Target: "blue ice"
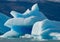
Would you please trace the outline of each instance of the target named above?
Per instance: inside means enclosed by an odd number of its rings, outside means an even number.
[[[16,34],[18,34],[19,36],[25,35],[25,34],[31,34],[32,29],[33,25],[35,22],[44,20],[46,17],[43,15],[43,13],[39,11],[39,7],[38,7],[38,4],[35,4],[32,6],[31,10],[27,9],[27,11],[21,14],[21,13],[19,13],[15,11],[12,11],[10,13],[14,18],[9,19],[5,23],[4,25],[8,27],[11,28],[11,31],[8,32],[6,33],[4,35],[2,35],[2,37],[9,37],[11,35],[11,36],[15,37],[15,35],[17,36]],[[11,33],[13,29],[13,31],[15,31],[15,32]],[[8,36],[7,34],[9,34]],[[14,35],[15,34],[15,35]]]

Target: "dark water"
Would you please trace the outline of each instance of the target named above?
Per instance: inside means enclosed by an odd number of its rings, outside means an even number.
[[[32,28],[32,26],[16,26],[16,25],[12,27],[13,29],[14,30],[22,35],[29,34],[31,34]]]
[[[28,8],[31,9],[32,5],[36,3],[28,2],[15,2],[17,1],[13,2],[12,1],[10,2],[6,1],[2,2],[0,0],[0,12],[5,13],[5,15],[7,15],[11,17],[13,16],[10,15],[10,11],[14,10],[22,13],[26,11]],[[52,2],[47,2],[43,3],[39,2],[39,4],[37,1],[40,11],[43,12],[46,17],[47,15],[47,18],[53,20],[60,21],[60,3]]]

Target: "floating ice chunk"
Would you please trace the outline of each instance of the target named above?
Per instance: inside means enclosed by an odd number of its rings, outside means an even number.
[[[25,38],[26,39],[27,38],[32,40],[33,41],[37,40],[38,41],[45,41],[47,39],[43,39],[42,36],[38,35],[34,35],[26,34],[24,36],[20,36],[20,38]]]
[[[20,36],[20,38],[32,38],[32,35],[28,34],[23,35],[25,36]]]
[[[34,35],[26,34],[24,36],[20,36],[20,38],[27,38],[32,40],[33,41],[37,40],[40,41],[46,40],[41,38],[43,37]]]
[[[32,35],[40,35],[43,29],[42,30],[43,21],[38,21],[40,22],[36,22],[33,26],[32,31]]]
[[[20,14],[14,11],[11,12],[11,15],[15,18],[12,18],[6,21],[6,23],[4,25],[12,29],[14,30],[12,31],[18,32],[20,35],[31,34],[33,24],[38,21],[40,21],[44,19],[45,19],[47,18],[43,15],[42,14],[40,11],[39,13],[39,9],[37,4],[36,4],[31,8],[34,8],[34,9],[31,10],[31,12],[28,8],[27,10],[25,14],[26,15],[22,15],[25,13],[21,14]],[[35,8],[33,7],[37,7]],[[18,17],[19,17],[19,18],[18,19]],[[40,14],[40,13],[41,13],[41,14]]]
[[[43,31],[42,25],[43,26],[45,19],[44,21],[40,21],[35,23],[33,26],[32,31],[32,35],[40,35],[45,32],[49,30],[49,29]]]
[[[34,35],[43,35],[41,36],[46,39],[50,39],[52,38],[48,35],[52,32],[60,32],[59,27],[60,29],[60,22],[56,21],[53,21],[46,19],[45,20],[38,22],[35,23],[33,27],[32,32],[31,34]],[[57,28],[58,28],[58,29],[57,30]]]
[[[49,35],[52,36],[60,36],[60,33],[54,32],[53,32]]]
[[[60,33],[56,32],[52,32],[51,34],[50,32],[50,36],[52,36],[54,40],[60,40]]]
[[[30,34],[31,34],[32,27],[35,22],[39,20],[36,18],[34,17],[36,16],[31,16],[27,18],[13,18],[8,20],[4,25],[12,29],[17,32],[23,34],[27,34],[25,33]]]
[[[30,16],[32,17],[24,18],[14,18],[10,19],[4,24],[5,26],[10,27],[16,25],[22,25],[20,26],[25,25],[27,26],[27,25],[30,26],[28,25],[32,25],[36,22],[34,21],[38,21],[38,19],[35,20],[35,16]]]
[[[11,18],[13,19],[9,19],[4,25],[11,28],[13,25],[22,25],[24,21],[24,18]]]

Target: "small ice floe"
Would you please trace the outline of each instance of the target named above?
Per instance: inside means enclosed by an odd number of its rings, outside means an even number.
[[[53,37],[53,40],[60,40],[60,33],[55,32],[51,32],[53,33],[49,33],[51,34],[49,35]]]
[[[32,35],[28,34],[23,35],[25,36],[20,36],[20,38],[32,38]]]
[[[36,41],[34,40],[39,41],[47,41],[47,40],[42,38],[42,36],[38,35],[34,35],[26,34],[23,36],[21,36],[19,37],[23,39],[24,38],[30,39],[32,41]]]

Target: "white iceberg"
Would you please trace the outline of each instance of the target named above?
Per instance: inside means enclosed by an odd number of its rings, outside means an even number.
[[[4,34],[5,35],[0,36],[2,38],[13,38],[11,37],[15,38],[18,38],[19,37],[19,33],[16,32],[12,30],[9,31]]]
[[[14,11],[13,11],[10,13],[14,18],[12,18],[6,21],[6,23],[4,25],[12,29],[11,30],[15,31],[15,32],[11,33],[11,31],[8,32],[1,36],[4,37],[6,36],[6,37],[9,37],[10,35],[14,37],[14,35],[13,34],[15,34],[16,31],[17,33],[20,33],[16,35],[22,36],[20,35],[31,34],[31,31],[32,31],[32,26],[33,26],[33,24],[38,21],[42,21],[43,19],[46,19],[46,17],[39,11],[39,8],[38,5],[36,4],[32,6],[31,12],[28,8],[27,11],[22,14]],[[8,33],[9,35],[7,35]],[[6,35],[4,36],[4,35]],[[10,33],[10,34],[9,34]]]
[[[27,18],[13,18],[8,20],[4,25],[8,27],[12,28],[12,26],[16,25],[20,26],[18,25],[23,26],[26,25],[24,26],[34,25],[32,24],[36,21],[38,21],[38,19],[35,20],[35,16],[31,16]]]

